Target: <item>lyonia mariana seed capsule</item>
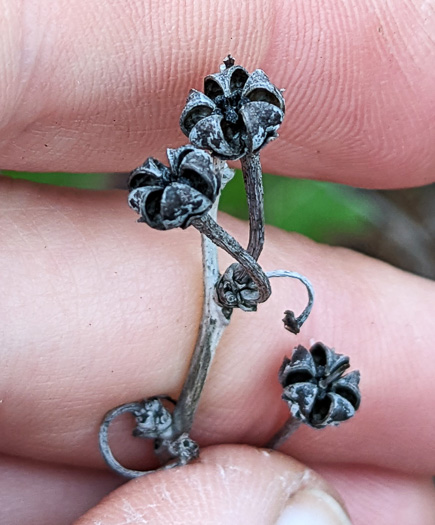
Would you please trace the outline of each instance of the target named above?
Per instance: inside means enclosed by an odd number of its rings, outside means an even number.
[[[288,270],[264,271],[258,261],[264,245],[264,208],[260,150],[276,137],[285,113],[285,105],[281,90],[275,87],[260,68],[250,74],[229,56],[220,72],[205,78],[203,93],[192,89],[180,118],[181,129],[191,143],[176,149],[167,149],[168,166],[151,157],[132,172],[129,182],[128,205],[141,216],[138,221],[158,230],[193,227],[201,233],[203,264],[203,310],[196,342],[186,379],[177,400],[167,395],[160,395],[121,405],[107,412],[100,427],[99,442],[102,455],[109,467],[124,477],[133,478],[156,471],[140,471],[126,468],[115,458],[109,445],[109,425],[118,416],[129,413],[135,418],[136,426],[132,434],[136,437],[154,440],[154,450],[162,465],[159,470],[184,465],[199,456],[199,445],[189,436],[202,391],[221,337],[230,320],[234,309],[252,312],[272,294],[270,279],[285,277],[300,280],[308,291],[308,303],[300,315],[296,316],[292,310],[285,310],[284,327],[296,335],[311,313],[314,297],[312,283],[301,274]],[[336,424],[353,416],[360,403],[358,371],[344,375],[350,360],[320,342],[308,349],[298,345],[290,359],[285,358],[278,376],[283,388],[282,398],[288,403],[292,417],[268,444],[277,447],[303,422],[317,429]],[[225,161],[240,159],[249,210],[249,239],[246,249],[217,222],[217,211],[220,193],[234,174]],[[217,248],[223,249],[236,261],[221,273],[218,262]],[[167,291],[171,293],[171,283],[166,283]]]

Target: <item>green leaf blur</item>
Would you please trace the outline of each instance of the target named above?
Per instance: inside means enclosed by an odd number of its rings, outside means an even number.
[[[55,172],[45,173],[39,173],[19,172],[2,170],[0,174],[16,179],[23,179],[39,183],[67,187],[73,187],[83,189],[106,189],[106,183],[107,175],[103,173],[59,173]]]
[[[264,174],[265,212],[266,223],[285,230],[299,233],[319,242],[331,242],[343,235],[359,235],[366,232],[373,220],[374,209],[366,194],[352,188],[332,183],[287,178]],[[60,186],[97,190],[112,188],[111,175],[94,173],[81,174],[73,173],[31,173],[5,171],[1,174],[14,178],[24,179],[35,182]],[[249,217],[242,175],[238,169],[235,176],[222,193],[220,204],[220,210],[245,220]]]
[[[367,196],[353,188],[333,183],[287,178],[263,174],[265,201],[265,219],[267,223],[288,231],[300,233],[319,242],[329,242],[342,235],[349,234],[361,234],[370,226],[374,211],[371,203]],[[238,171],[233,179],[226,187],[222,195],[220,203],[220,209],[236,217],[246,220],[248,216],[248,211],[241,172]]]

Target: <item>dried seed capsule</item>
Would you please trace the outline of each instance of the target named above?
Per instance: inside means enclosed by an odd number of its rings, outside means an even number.
[[[341,422],[351,418],[359,407],[361,397],[359,389],[360,371],[355,371],[343,376],[344,371],[350,366],[348,357],[337,353],[332,349],[320,342],[315,344],[308,350],[301,345],[294,349],[291,359],[285,358],[279,373],[279,380],[284,389],[282,397],[288,404],[291,412],[294,417],[314,428],[323,428],[328,425],[337,425]]]
[[[196,90],[191,90],[180,118],[180,127],[191,143],[200,148],[209,150],[219,158],[235,160],[249,153],[255,153],[277,136],[277,131],[284,117],[285,109],[285,102],[280,90],[275,87],[264,72],[258,68],[251,75],[241,66],[232,65],[234,60],[225,61],[227,67],[222,72],[207,76],[204,81],[204,94]]]
[[[284,316],[283,321],[285,329],[296,335],[300,332],[300,324],[299,324],[294,312],[290,310],[286,310],[284,313],[285,317]]]
[[[153,397],[144,400],[140,408],[135,411],[134,415],[136,419],[136,427],[133,432],[134,437],[155,438],[163,438],[170,434],[172,423],[172,415],[163,405],[161,399],[165,399],[168,397],[163,397]]]
[[[228,309],[239,308],[245,311],[256,311],[259,298],[259,293],[258,288],[250,277],[242,269],[239,263],[232,263],[221,277],[216,286],[216,297],[219,304]]]
[[[193,459],[199,458],[199,447],[197,443],[192,439],[191,439],[187,433],[184,433],[176,439],[172,441],[168,444],[167,449],[169,453],[172,457],[177,459],[180,465],[184,465],[188,463]]]
[[[193,219],[201,216],[210,209],[219,192],[221,183],[219,174],[209,154],[190,145],[186,145],[177,149],[168,149],[167,154],[169,162],[169,168],[154,158],[149,158],[139,167],[132,172],[129,182],[130,191],[128,201],[131,208],[141,215],[141,221],[158,230],[167,230],[178,227],[187,228]]]

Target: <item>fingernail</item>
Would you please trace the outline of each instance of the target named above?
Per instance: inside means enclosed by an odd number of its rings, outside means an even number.
[[[319,490],[301,490],[290,497],[287,505],[275,525],[351,525],[351,522],[346,512],[336,499],[324,492]]]

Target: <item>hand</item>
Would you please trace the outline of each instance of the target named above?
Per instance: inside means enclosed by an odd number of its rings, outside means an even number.
[[[0,522],[14,524],[100,524],[138,523],[274,523],[287,505],[306,503],[319,517],[331,499],[320,491],[336,494],[307,469],[311,466],[340,492],[355,524],[432,524],[435,511],[431,476],[435,471],[433,396],[435,371],[433,340],[434,283],[342,249],[321,246],[301,237],[270,229],[261,262],[266,270],[288,266],[307,275],[316,288],[316,308],[297,339],[282,329],[282,310],[304,306],[305,295],[298,283],[272,282],[273,296],[255,315],[236,312],[219,348],[195,423],[193,436],[203,447],[200,462],[130,482],[111,492],[121,481],[105,469],[97,447],[98,426],[105,412],[116,405],[163,392],[176,397],[182,384],[197,332],[201,306],[201,262],[197,231],[155,232],[137,223],[122,192],[85,192],[46,187],[4,179],[0,181],[1,371],[0,389],[2,473]],[[129,171],[150,155],[162,157],[166,146],[177,146],[186,140],[176,126],[186,94],[230,52],[249,70],[261,66],[278,86],[286,87],[287,113],[278,141],[264,149],[264,171],[332,180],[369,187],[402,187],[435,181],[433,36],[435,31],[433,9],[399,2],[391,13],[382,1],[351,5],[331,1],[308,9],[306,3],[215,2],[208,10],[197,2],[177,7],[175,2],[31,2],[22,11],[4,0],[0,52],[2,117],[0,156],[2,167],[16,170]],[[352,366],[361,370],[362,407],[353,421],[320,432],[302,427],[278,453],[258,450],[287,417],[277,378],[279,363],[297,342],[308,346],[311,339],[322,341],[351,357]],[[149,443],[128,437],[130,421],[120,421],[111,432],[113,449],[123,463],[142,469],[154,465]],[[221,223],[240,239],[246,239],[246,224],[221,216]],[[107,493],[105,501],[77,519]]]

